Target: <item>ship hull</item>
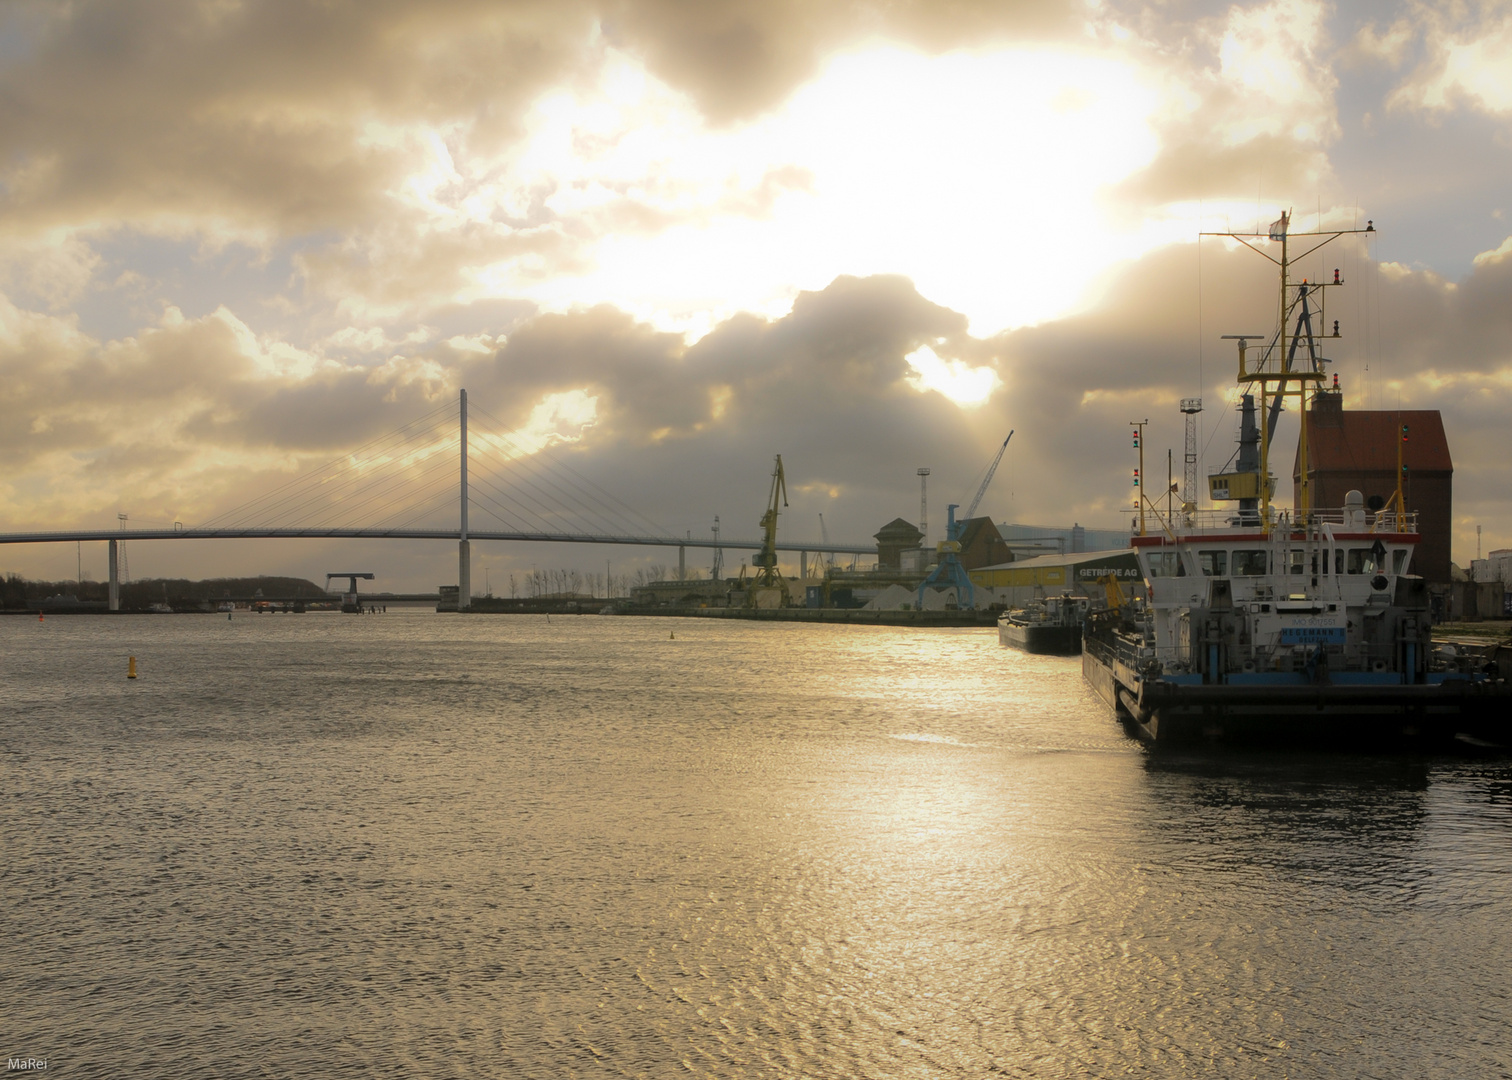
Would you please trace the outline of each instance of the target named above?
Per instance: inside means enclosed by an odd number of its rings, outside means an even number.
[[[1000,643],[1029,653],[1056,655],[1076,655],[1081,649],[1081,629],[1079,625],[1029,624],[1001,621],[998,625]]]
[[[1083,652],[1083,674],[1090,685],[1132,733],[1145,741],[1162,744],[1214,743],[1361,746],[1433,749],[1465,736],[1502,746],[1512,743],[1512,697],[1504,684],[1458,679],[1419,684],[1381,682],[1314,684],[1256,681],[1240,684],[1183,684],[1160,678],[1144,680],[1114,657],[1089,650]]]

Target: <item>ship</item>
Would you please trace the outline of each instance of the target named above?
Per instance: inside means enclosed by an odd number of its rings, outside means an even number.
[[[1081,651],[1082,625],[1088,610],[1088,598],[1069,595],[1045,597],[1023,608],[1004,612],[998,619],[999,643],[1036,654],[1075,655]]]
[[[1208,497],[1229,507],[1198,509],[1194,491],[1153,501],[1139,488],[1130,534],[1146,596],[1131,600],[1112,578],[1104,581],[1108,606],[1087,615],[1082,640],[1083,676],[1132,733],[1152,743],[1243,742],[1433,747],[1461,738],[1505,744],[1512,733],[1512,689],[1495,665],[1432,646],[1430,597],[1424,579],[1411,571],[1420,537],[1416,515],[1405,508],[1399,460],[1397,492],[1388,501],[1349,491],[1341,508],[1312,508],[1308,489],[1306,401],[1326,387],[1319,326],[1328,285],[1288,281],[1288,240],[1306,237],[1318,246],[1359,229],[1290,235],[1285,213],[1265,234],[1225,234],[1253,247],[1266,239],[1280,246],[1280,324],[1269,340],[1238,336],[1240,432],[1234,466],[1208,478]],[[1268,460],[1278,414],[1287,398],[1300,402],[1300,478],[1294,509],[1277,508]]]

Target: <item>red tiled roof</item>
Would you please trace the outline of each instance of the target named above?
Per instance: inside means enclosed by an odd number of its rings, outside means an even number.
[[[1403,448],[1403,462],[1412,473],[1436,472],[1452,473],[1453,466],[1440,413],[1436,410],[1344,411],[1338,414],[1339,424],[1319,422],[1315,411],[1310,409],[1308,429],[1309,455],[1314,473],[1394,473],[1397,466],[1397,441],[1400,424],[1408,425],[1408,439]],[[1300,460],[1294,456],[1293,477],[1300,474]]]

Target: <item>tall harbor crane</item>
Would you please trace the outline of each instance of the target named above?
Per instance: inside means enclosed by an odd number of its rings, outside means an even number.
[[[791,599],[787,581],[779,572],[776,545],[777,524],[780,508],[788,505],[785,484],[785,475],[780,454],[775,456],[775,461],[768,507],[760,522],[763,533],[763,546],[754,559],[756,570],[752,588],[747,592],[749,606],[755,606],[756,589],[775,588],[780,589],[783,606],[789,606]]]
[[[988,467],[982,480],[962,519],[962,523],[971,520],[992,480],[1015,431],[1011,430]]]
[[[958,522],[954,514],[959,504],[947,505],[946,539],[937,545],[938,560],[935,568],[918,587],[918,607],[922,609],[926,589],[956,587],[959,607],[974,607],[974,590],[968,575],[959,558],[961,530],[974,514],[992,480],[1014,432],[1011,430],[987,468],[983,478],[962,519]]]

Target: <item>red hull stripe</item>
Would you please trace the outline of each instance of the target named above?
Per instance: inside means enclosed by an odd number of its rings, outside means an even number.
[[[1252,534],[1212,535],[1197,536],[1183,535],[1175,539],[1175,545],[1207,544],[1267,541],[1278,539],[1300,543],[1307,538],[1297,533],[1289,537],[1272,534],[1268,537]],[[1401,544],[1418,544],[1421,540],[1421,534],[1395,533],[1334,533],[1334,543],[1370,541],[1380,540],[1384,543]],[[1131,537],[1131,546],[1136,548],[1173,546],[1169,538],[1163,535],[1148,535],[1140,537]],[[1319,537],[1318,541],[1327,544],[1326,539]]]

